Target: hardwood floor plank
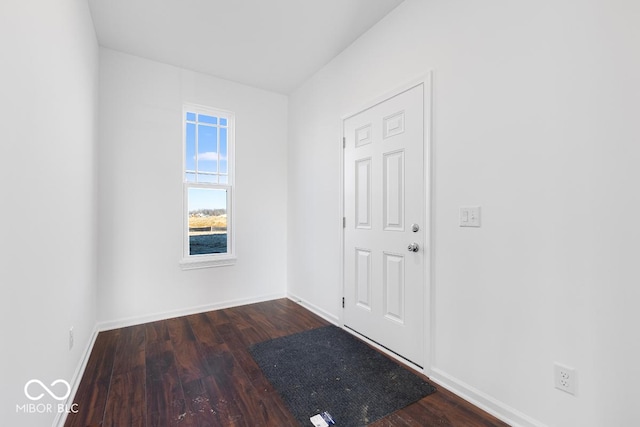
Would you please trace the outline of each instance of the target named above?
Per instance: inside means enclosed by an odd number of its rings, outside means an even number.
[[[248,328],[253,328],[254,336],[252,340],[247,342],[248,345],[291,334],[296,332],[302,329],[306,329],[302,321],[297,323],[283,314],[283,310],[275,305],[255,304],[251,306],[251,312],[247,314],[251,320]]]
[[[189,416],[195,419],[198,426],[217,425],[223,426],[228,424],[227,422],[229,415],[224,401],[220,404],[217,392],[205,386],[205,379],[199,379],[183,385],[185,396]]]
[[[120,331],[112,330],[99,333],[97,337],[82,378],[73,401],[77,406],[78,412],[69,414],[65,422],[65,427],[83,427],[91,425],[97,425],[102,422],[104,416],[106,404]]]
[[[296,426],[297,422],[282,399],[267,380],[249,352],[249,346],[255,343],[328,325],[327,321],[287,299],[266,302],[159,321],[100,333],[97,338],[74,401],[78,404],[79,414],[69,414],[65,427],[109,426],[171,427],[246,427]],[[458,426],[471,427],[503,427],[507,425],[439,386],[437,392],[372,424],[376,427]]]
[[[145,371],[144,367],[139,367],[124,373],[112,376],[112,378],[107,401],[103,426],[108,427],[128,426],[133,427],[146,427],[146,405],[145,382]]]
[[[247,342],[247,333],[257,334],[253,327],[243,327],[234,325],[224,329],[228,340],[231,336],[230,344],[215,345],[215,341],[206,337],[206,333],[216,328],[210,323],[203,322],[198,325],[192,324],[195,336],[210,368],[210,375],[201,382],[213,405],[221,415],[224,423],[231,425],[259,426],[264,425],[288,425],[281,422],[291,422],[292,418],[287,418],[287,410],[282,410],[283,406],[274,406],[275,402],[268,393],[263,396],[261,388],[266,388],[266,381],[256,384],[248,377],[242,361],[249,362],[249,356],[246,350],[237,348],[233,352],[229,350],[229,346],[236,346]],[[247,308],[241,312],[243,317],[255,320],[253,308]],[[254,372],[253,363],[248,372]],[[234,322],[234,316],[229,316],[230,321]],[[262,337],[269,338],[263,332]],[[269,406],[265,405],[265,400],[269,402]],[[239,321],[241,325],[247,325]],[[272,407],[272,411],[267,410]]]
[[[231,375],[223,374],[216,376],[210,376],[203,379],[202,384],[210,398],[211,405],[221,414],[223,425],[246,426],[251,426],[256,425],[255,417],[259,400],[256,396],[256,393],[250,388],[246,388],[242,382],[242,377],[239,378]]]
[[[170,339],[167,326],[166,321],[157,321],[145,324],[145,335],[146,343],[169,341]]]
[[[441,426],[443,427],[452,426],[448,419],[436,415],[429,411],[425,411],[424,408],[417,403],[414,403],[372,424],[371,427],[406,427],[422,427]]]
[[[182,386],[178,374],[172,345],[170,341],[159,341],[147,343],[146,360],[146,388],[147,426],[177,426],[185,427],[197,426],[197,423],[192,423],[191,418],[187,418],[187,408]]]
[[[120,375],[128,373],[136,369],[143,368],[145,364],[145,346],[146,334],[144,325],[138,325],[121,329],[118,346],[115,357],[113,369],[113,375]]]
[[[212,352],[210,348],[206,357],[210,370],[208,376],[202,379],[202,384],[207,393],[212,404],[224,416],[223,420],[232,424],[243,424],[254,408],[252,396],[255,392],[254,388],[231,351],[220,351]]]
[[[245,346],[250,346],[257,343],[270,340],[270,339],[275,338],[270,334],[266,333],[262,328],[258,327],[247,327],[239,329],[239,330],[242,335],[242,340]]]
[[[208,318],[211,323],[215,326],[229,324],[230,322],[229,318],[225,310],[215,310],[204,313]]]
[[[281,312],[295,324],[300,326],[299,332],[306,330],[329,325],[329,322],[301,306],[301,305],[288,299],[281,299],[274,302],[274,306],[278,308]]]
[[[245,344],[240,332],[234,325],[229,324],[219,326],[221,333],[225,340],[225,342],[229,349],[233,349],[234,356],[242,368],[247,377],[258,391],[269,393],[274,392],[273,387],[264,376],[261,370],[249,352],[248,348]]]
[[[422,399],[417,403],[421,408],[420,413],[424,416],[428,415],[446,425],[445,421],[453,426],[462,425],[472,427],[495,427],[508,425],[503,422],[472,405],[450,392],[439,386],[438,392],[433,395],[434,399]]]
[[[188,321],[192,330],[195,339],[201,347],[214,349],[224,344],[224,340],[220,332],[214,323],[210,319],[210,317],[205,314],[197,314],[188,317]]]
[[[204,377],[208,374],[209,369],[208,365],[197,347],[195,337],[186,317],[182,317],[167,320],[166,322],[173,347],[177,365],[179,377],[182,383],[188,383]]]

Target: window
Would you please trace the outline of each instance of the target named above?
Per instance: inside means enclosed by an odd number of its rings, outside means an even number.
[[[235,251],[233,227],[234,117],[233,113],[198,106],[186,105],[183,110],[183,186],[184,190],[183,227],[184,238],[182,268],[187,269],[235,264]]]

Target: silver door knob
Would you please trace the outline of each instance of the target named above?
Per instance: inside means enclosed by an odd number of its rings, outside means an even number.
[[[408,245],[408,251],[413,252],[418,252],[419,250],[419,245],[415,242]]]
[[[418,232],[420,228],[418,224],[412,224],[411,226],[412,232]]]

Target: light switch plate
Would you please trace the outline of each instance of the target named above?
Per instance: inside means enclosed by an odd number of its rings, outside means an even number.
[[[480,227],[480,209],[479,205],[474,207],[461,207],[460,212],[459,223],[460,227]]]

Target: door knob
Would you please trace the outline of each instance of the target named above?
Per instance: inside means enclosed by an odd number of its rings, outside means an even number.
[[[419,250],[419,245],[415,242],[408,245],[408,251],[413,252],[418,252]]]

